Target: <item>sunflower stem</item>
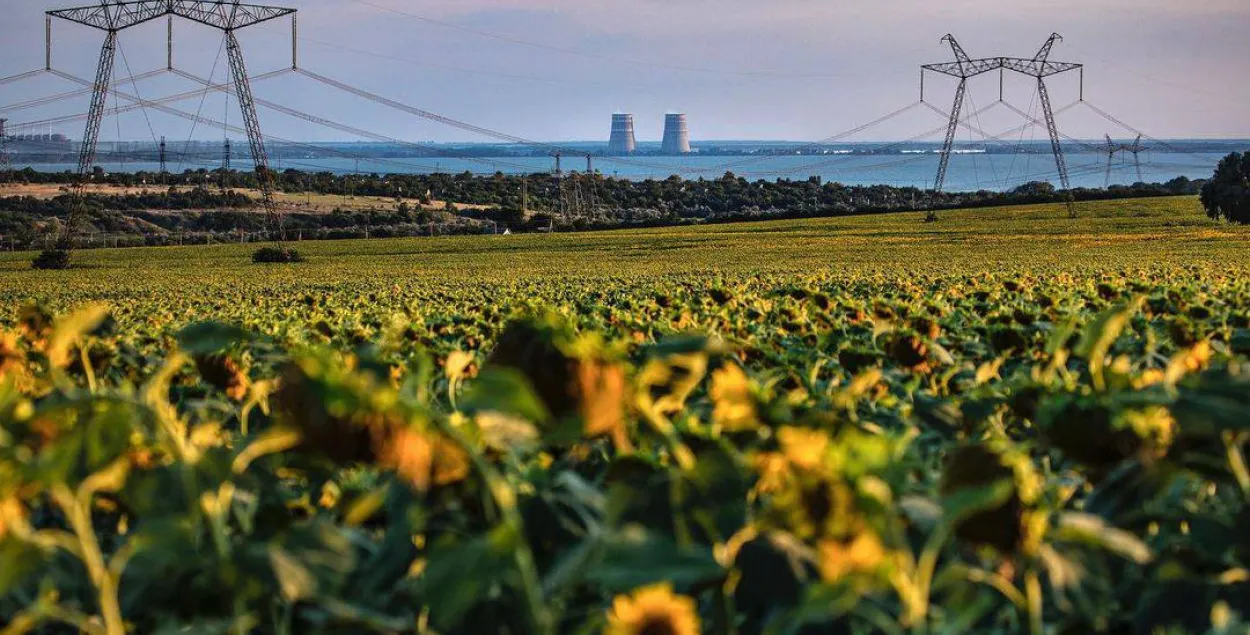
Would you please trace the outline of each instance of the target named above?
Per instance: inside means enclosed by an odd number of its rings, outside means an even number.
[[[1025,575],[1025,586],[1029,612],[1030,635],[1044,635],[1043,610],[1043,596],[1040,580],[1035,570],[1031,569]]]

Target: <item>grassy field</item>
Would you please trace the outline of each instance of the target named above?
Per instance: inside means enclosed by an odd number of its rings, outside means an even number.
[[[1245,634],[1250,607],[1250,230],[1209,221],[1193,197],[1083,204],[1076,220],[1060,205],[947,212],[935,224],[907,214],[614,232],[304,243],[305,264],[251,265],[253,245],[80,251],[73,271],[32,271],[29,252],[0,254],[0,632],[171,633],[753,635]]]
[[[273,284],[322,287],[337,282],[384,285],[562,277],[593,278],[649,274],[783,272],[896,275],[910,273],[962,275],[993,271],[1107,271],[1163,265],[1214,264],[1233,268],[1250,264],[1250,231],[1206,219],[1196,198],[1165,198],[1081,204],[1081,218],[1069,220],[1061,206],[1028,206],[943,213],[939,223],[923,224],[920,213],[589,233],[325,242],[310,242],[298,246],[311,262],[294,267],[272,268],[252,266],[248,259],[253,245],[82,251],[77,254],[81,269],[67,273],[29,271],[29,254],[0,254],[0,294],[54,297],[69,291],[144,292],[188,285],[233,288],[240,284]]]

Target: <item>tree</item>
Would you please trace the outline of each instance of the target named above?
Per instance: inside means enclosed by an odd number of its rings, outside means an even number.
[[[1211,181],[1205,184],[1201,191],[1201,200],[1210,218],[1243,224],[1250,223],[1250,152],[1242,154],[1233,153],[1221,160]]]

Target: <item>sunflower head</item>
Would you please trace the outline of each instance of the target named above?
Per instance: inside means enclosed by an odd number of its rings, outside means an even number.
[[[0,540],[4,539],[11,530],[10,527],[17,526],[25,521],[26,513],[25,508],[21,501],[13,494],[4,498],[0,498]]]
[[[1006,500],[995,506],[981,510],[961,520],[956,529],[956,534],[961,540],[974,545],[991,547],[1004,554],[1026,552],[1037,545],[1040,539],[1037,506],[1041,497],[1041,480],[1027,455],[1010,447],[1004,442],[990,441],[962,446],[953,452],[948,459],[940,485],[940,491],[943,496],[956,495],[963,491],[987,487],[1004,481],[1010,484],[1012,490]]]
[[[714,403],[712,421],[727,432],[736,432],[755,428],[758,424],[757,411],[750,381],[745,372],[735,364],[726,364],[712,373],[709,395]]]
[[[878,536],[871,531],[863,531],[848,539],[840,540],[829,539],[820,541],[817,546],[819,561],[819,568],[822,578],[828,583],[836,583],[855,575],[871,575],[881,570],[888,560],[888,551]]]
[[[234,358],[228,354],[194,355],[194,363],[203,380],[208,384],[222,391],[230,398],[235,401],[241,401],[246,397],[250,383],[248,378]]]
[[[41,349],[43,345],[52,332],[54,321],[53,314],[44,307],[36,304],[31,304],[23,307],[19,312],[17,318],[17,323],[23,337],[36,349]]]
[[[512,369],[524,375],[533,387],[536,395],[556,420],[579,416],[585,423],[584,433],[589,437],[610,437],[619,444],[626,441],[624,407],[627,382],[624,367],[611,359],[600,342],[591,338],[578,338],[558,319],[551,317],[538,317],[518,320],[507,325],[486,365]]]
[[[664,583],[638,589],[629,594],[616,597],[608,614],[608,622],[603,635],[699,635],[701,631],[696,601],[690,597],[674,594],[670,584]]]
[[[887,344],[887,353],[892,360],[901,367],[917,372],[927,372],[931,366],[929,359],[929,347],[919,335],[913,332],[902,332],[891,338]]]
[[[0,334],[0,381],[10,375],[19,377],[25,374],[26,356],[19,346],[16,334],[5,332]]]
[[[1042,431],[1047,441],[1070,458],[1097,472],[1105,471],[1127,459],[1144,456],[1159,457],[1166,453],[1175,435],[1176,423],[1165,406],[1153,406],[1120,411],[1114,405],[1090,398],[1070,397],[1046,403],[1039,414]]]

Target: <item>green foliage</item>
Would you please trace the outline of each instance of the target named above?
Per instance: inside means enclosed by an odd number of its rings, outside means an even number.
[[[298,268],[258,268],[242,263],[240,246],[85,254],[81,272],[30,272],[13,256],[0,264],[0,631],[47,633],[517,633],[642,632],[628,608],[643,605],[703,633],[1245,633],[1250,563],[1250,356],[1250,290],[1243,229],[1207,222],[1191,199],[1186,208],[1092,207],[1070,224],[1062,208],[947,214],[931,227],[905,217],[497,240],[375,241],[312,247],[317,257]],[[1030,238],[1008,240],[1003,226]]]
[[[52,249],[41,252],[32,262],[32,268],[40,270],[62,270],[70,268],[71,262],[70,252],[60,249]]]
[[[1217,220],[1223,220],[1243,224],[1250,223],[1250,152],[1241,155],[1232,153],[1220,162],[1212,179],[1201,188],[1201,199],[1210,217]]]
[[[302,255],[294,249],[285,247],[264,247],[259,249],[254,253],[252,258],[254,263],[263,264],[299,263],[304,261]]]

